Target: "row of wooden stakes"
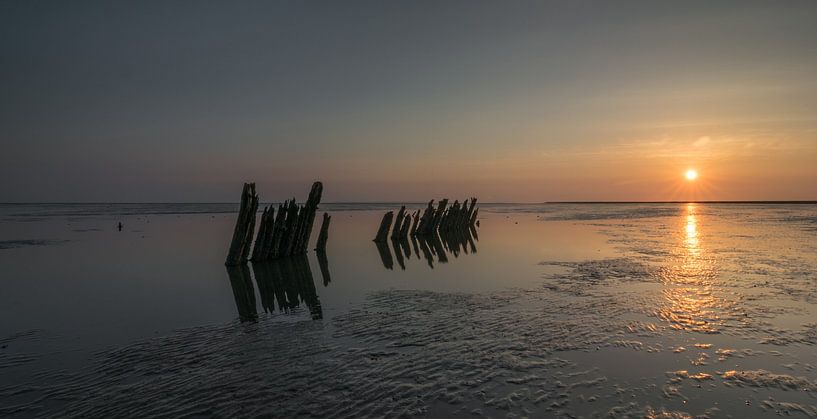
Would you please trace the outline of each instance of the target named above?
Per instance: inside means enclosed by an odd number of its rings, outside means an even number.
[[[376,236],[373,241],[383,243],[388,239],[390,228],[392,239],[398,239],[435,234],[438,232],[466,230],[478,224],[477,219],[479,209],[476,207],[477,198],[465,199],[462,204],[458,201],[448,208],[448,199],[442,199],[434,208],[434,200],[430,201],[424,211],[418,210],[412,214],[406,211],[406,207],[402,206],[395,219],[393,211],[386,212],[382,220]],[[392,221],[394,221],[394,227],[391,229]]]
[[[239,212],[231,243],[225,263],[226,266],[235,266],[245,263],[250,259],[254,262],[264,261],[306,253],[317,209],[321,198],[323,187],[321,182],[314,182],[305,205],[297,205],[294,198],[279,205],[277,215],[272,205],[265,208],[261,216],[257,236],[252,246],[259,200],[254,183],[244,183]],[[316,251],[324,251],[328,237],[328,230],[331,217],[324,212],[323,220],[316,247]]]

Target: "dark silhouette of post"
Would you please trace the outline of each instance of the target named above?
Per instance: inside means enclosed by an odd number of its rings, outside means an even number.
[[[329,227],[331,220],[331,218],[326,211],[323,215],[323,219],[318,237],[316,244],[315,250],[320,252],[321,251],[325,251],[328,238],[328,233]]]
[[[316,256],[321,273],[323,281],[324,286],[328,286],[331,281],[331,277],[330,275],[328,259],[325,251],[320,251],[320,250],[316,252]]]
[[[386,242],[375,241],[376,246],[382,262],[384,266],[387,270],[393,270],[394,265],[394,261],[390,250]]]
[[[225,264],[227,266],[236,266],[241,263],[245,262],[248,255],[254,233],[255,215],[258,205],[258,196],[255,192],[255,183],[245,183],[242,192],[239,212]]]
[[[380,243],[386,243],[389,231],[392,221],[394,215],[392,211],[388,211],[384,216],[382,220],[376,236],[373,241]]]
[[[323,317],[321,304],[316,289],[307,256],[302,253],[291,257],[256,263],[252,265],[264,309],[267,313],[274,313],[276,303],[280,312],[291,312],[302,304],[306,305],[312,319],[317,320]]]
[[[242,322],[247,321],[252,321],[256,320],[258,316],[256,306],[255,293],[248,266],[245,263],[237,266],[226,266],[229,279],[234,296],[239,318]]]

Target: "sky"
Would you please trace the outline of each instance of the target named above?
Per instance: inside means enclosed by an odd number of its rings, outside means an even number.
[[[614,1],[133,1],[0,1],[0,202],[230,202],[239,199],[242,182],[256,181],[262,200],[304,199],[312,180],[324,181],[324,202],[359,201],[419,202],[434,198],[475,196],[486,202],[718,200],[817,200],[817,2],[811,1]],[[692,167],[700,174],[695,182],[686,181],[683,174]]]

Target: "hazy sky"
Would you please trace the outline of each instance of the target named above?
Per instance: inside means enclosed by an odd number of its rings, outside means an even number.
[[[222,1],[0,1],[0,202],[39,201],[236,201],[243,181],[257,181],[263,201],[305,196],[313,179],[325,181],[325,201],[410,201],[474,195],[485,201],[752,199],[817,199],[817,1],[666,2],[662,1],[534,2],[512,1]],[[691,166],[701,172],[698,182],[684,183],[682,173]]]

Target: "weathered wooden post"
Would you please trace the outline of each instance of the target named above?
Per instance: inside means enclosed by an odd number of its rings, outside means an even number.
[[[252,256],[250,259],[254,261],[260,260],[259,255],[263,246],[264,240],[264,236],[266,235],[267,221],[267,208],[264,208],[264,212],[261,213],[261,221],[258,225],[258,234],[255,238],[255,244],[252,248]]]
[[[286,223],[282,232],[282,239],[276,257],[285,257],[291,254],[295,236],[297,233],[299,214],[299,207],[295,203],[294,197],[293,198],[288,209],[286,219]]]
[[[405,206],[401,206],[401,207],[397,214],[395,218],[394,225],[391,236],[391,238],[399,238],[402,230],[402,226],[404,222],[404,219],[406,208]]]
[[[273,241],[273,237],[275,222],[275,209],[273,205],[270,205],[266,210],[266,220],[262,220],[262,225],[259,229],[258,237],[256,240],[256,247],[252,261],[262,261],[267,259]],[[257,258],[256,255],[256,251],[257,249]]]
[[[386,243],[387,238],[394,214],[391,210],[384,215],[376,236],[373,241],[380,243]]]
[[[413,217],[413,225],[410,230],[409,235],[413,237],[416,235],[418,228],[420,220],[420,210],[417,210]]]
[[[477,198],[472,196],[471,200],[471,204],[467,212],[463,221],[464,225],[462,226],[466,227],[473,224],[471,221],[472,217],[474,216],[474,212],[476,207]]]
[[[259,199],[257,194],[255,194],[254,183],[252,187],[253,198],[250,205],[248,223],[246,229],[246,236],[241,251],[240,262],[245,263],[249,260],[253,239],[255,232],[256,216],[258,207]]]
[[[286,201],[278,206],[278,213],[272,226],[272,230],[269,245],[264,256],[264,260],[268,260],[278,257],[280,247],[286,222],[286,217],[289,207],[289,201]]]
[[[413,235],[421,234],[425,234],[427,228],[433,218],[434,208],[433,206],[434,200],[431,200],[424,211],[416,230]]]
[[[328,231],[331,219],[331,216],[327,215],[329,214],[324,211],[322,224],[320,230],[316,244],[315,250],[319,252],[325,252],[328,238]]]
[[[255,183],[245,183],[243,188],[239,211],[231,243],[225,263],[226,266],[236,266],[245,261],[252,243],[252,239],[254,234],[255,214],[258,204],[258,197],[255,191]]]
[[[402,240],[407,238],[409,233],[410,228],[412,223],[412,218],[410,214],[406,213],[403,220],[400,231],[399,232],[398,238]]]
[[[426,233],[431,233],[436,232],[439,226],[446,209],[448,202],[447,197],[439,202],[437,210],[431,223],[430,228]]]
[[[316,212],[321,199],[323,186],[321,182],[314,182],[311,189],[307,200],[301,211],[304,212],[301,224],[298,232],[298,236],[293,251],[297,253],[305,253],[306,251],[313,227]]]

